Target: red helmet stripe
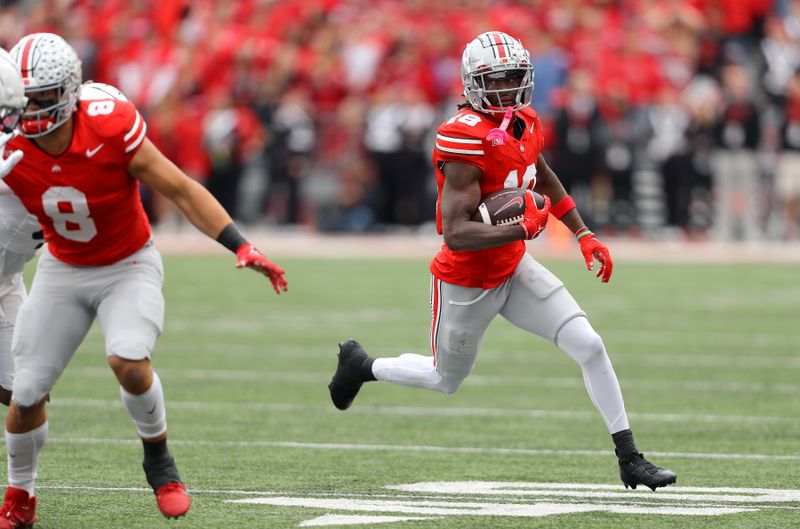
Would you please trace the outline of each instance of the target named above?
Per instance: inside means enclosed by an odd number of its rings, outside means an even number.
[[[494,51],[498,58],[504,58],[508,56],[508,50],[505,44],[497,32],[490,33],[492,41],[494,45],[493,47]]]
[[[509,56],[511,55],[511,47],[513,43],[513,38],[508,35],[504,33],[500,33],[500,36],[502,41]]]
[[[19,67],[23,78],[29,78],[33,67],[33,49],[38,38],[35,34],[31,36],[27,37],[23,45],[18,61],[18,67]]]

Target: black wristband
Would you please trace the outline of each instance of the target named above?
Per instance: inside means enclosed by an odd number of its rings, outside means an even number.
[[[216,240],[226,248],[235,253],[241,245],[246,244],[247,240],[242,236],[236,227],[235,224],[231,223],[222,230]]]

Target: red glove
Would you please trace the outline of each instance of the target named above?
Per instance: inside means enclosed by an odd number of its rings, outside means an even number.
[[[284,270],[268,259],[257,249],[250,243],[245,243],[238,248],[236,253],[238,261],[235,267],[240,268],[247,267],[262,273],[269,278],[276,293],[280,294],[281,288],[284,292],[288,290],[288,284],[284,276]]]
[[[578,231],[576,236],[580,245],[581,251],[585,259],[588,270],[594,270],[594,259],[596,258],[601,265],[597,273],[597,277],[602,277],[601,281],[606,284],[612,275],[613,267],[613,263],[608,248],[596,238],[594,234],[585,227]]]
[[[543,231],[547,223],[551,206],[551,201],[549,197],[544,195],[545,200],[541,209],[537,208],[532,193],[528,190],[525,195],[525,210],[524,217],[520,224],[525,231],[525,239],[530,240],[535,238]]]

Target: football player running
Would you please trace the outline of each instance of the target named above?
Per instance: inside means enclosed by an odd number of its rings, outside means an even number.
[[[0,195],[0,402],[6,406],[10,403],[13,375],[13,357],[11,353],[12,336],[18,311],[27,294],[22,277],[22,271],[25,263],[34,257],[36,251],[43,243],[43,234],[37,219],[26,211],[16,195]],[[26,103],[21,75],[9,53],[0,47],[0,126],[3,130],[0,134],[0,178],[8,174],[22,157],[22,151],[11,152],[7,158],[3,156],[5,146],[15,135],[14,131],[24,110]]]
[[[160,511],[167,517],[182,517],[192,505],[166,444],[167,425],[164,396],[160,380],[149,360],[163,325],[164,312],[162,259],[152,243],[151,229],[139,197],[139,182],[169,197],[198,229],[236,254],[238,267],[248,267],[266,275],[277,293],[288,288],[283,271],[243,238],[229,216],[209,192],[166,159],[146,137],[146,124],[132,103],[116,99],[80,100],[81,64],[73,48],[57,34],[41,33],[24,36],[10,52],[22,75],[28,102],[18,128],[22,133],[7,144],[25,155],[3,180],[41,224],[48,244],[39,260],[29,296],[19,313],[13,347],[15,371],[5,433],[8,454],[9,484],[0,513],[0,529],[27,527],[35,521],[35,483],[38,455],[48,436],[46,398],[96,318],[104,336],[107,361],[119,381],[122,402],[143,442],[145,477],[154,491]]]
[[[654,489],[676,482],[676,473],[650,463],[637,449],[629,425],[618,381],[602,340],[590,324],[586,315],[559,279],[527,253],[525,241],[536,237],[546,225],[548,213],[563,222],[575,234],[588,269],[593,270],[595,258],[599,263],[598,275],[604,283],[610,280],[613,263],[608,249],[585,225],[568,193],[541,154],[543,143],[542,128],[536,112],[530,107],[534,74],[529,54],[519,41],[501,31],[485,32],[467,44],[462,56],[461,74],[466,100],[457,113],[438,128],[433,157],[438,187],[437,227],[445,242],[431,263],[432,357],[408,353],[394,358],[369,357],[358,342],[350,340],[339,345],[338,366],[328,388],[334,405],[343,411],[349,407],[364,382],[377,380],[449,393],[455,392],[473,368],[484,334],[490,322],[499,314],[516,326],[551,341],[580,365],[589,396],[605,421],[616,447],[621,478],[627,489],[641,484]],[[507,187],[534,190],[548,197],[540,210],[527,192],[524,220],[519,225],[497,226],[469,220],[484,196]]]

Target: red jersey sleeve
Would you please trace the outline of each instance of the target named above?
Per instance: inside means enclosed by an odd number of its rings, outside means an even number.
[[[486,148],[484,139],[486,135],[484,119],[480,116],[470,111],[463,111],[438,127],[434,149],[434,159],[438,162],[446,162],[451,161],[465,163],[478,167],[483,172],[485,168],[485,160]]]
[[[99,136],[117,147],[128,164],[141,146],[146,136],[147,126],[145,121],[141,114],[131,102],[109,99],[107,100],[92,100],[82,101],[80,105],[86,105],[85,111],[91,126]]]

